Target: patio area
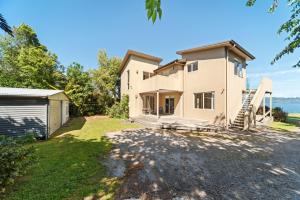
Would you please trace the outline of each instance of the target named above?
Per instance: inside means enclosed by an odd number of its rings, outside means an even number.
[[[188,131],[218,131],[223,129],[224,128],[220,125],[214,125],[208,122],[209,121],[194,119],[182,118],[177,116],[171,115],[167,115],[161,116],[157,119],[156,115],[142,115],[131,119],[133,120],[133,121],[141,124],[147,127],[161,129],[181,130]]]

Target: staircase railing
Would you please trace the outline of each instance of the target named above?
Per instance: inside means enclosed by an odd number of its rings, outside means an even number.
[[[251,100],[249,108],[246,110],[244,118],[244,130],[249,130],[251,126],[251,125],[255,127],[256,125],[256,113],[264,97],[266,92],[272,92],[272,80],[268,78],[263,78],[252,100]]]

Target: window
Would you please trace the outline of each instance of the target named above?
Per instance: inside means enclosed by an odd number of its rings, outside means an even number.
[[[129,90],[130,88],[130,72],[131,71],[127,70],[127,84]]]
[[[214,92],[207,92],[203,93],[195,93],[194,96],[194,106],[195,108],[204,109],[214,109],[215,101],[215,97]]]
[[[196,94],[195,95],[195,105],[194,103],[195,107],[195,108],[199,108],[203,109],[203,93],[198,93]]]
[[[243,70],[243,64],[242,63],[238,61],[234,61],[234,75],[236,75],[240,77],[243,77],[243,73],[242,68]]]
[[[150,73],[148,72],[143,72],[143,80],[148,79],[150,77]]]
[[[188,72],[190,72],[198,70],[198,62],[195,62],[187,65],[188,69]]]

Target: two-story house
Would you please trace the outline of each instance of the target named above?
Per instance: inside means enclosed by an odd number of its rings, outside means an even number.
[[[271,81],[267,79],[264,79],[258,90],[249,91],[246,87],[246,77],[247,62],[252,61],[255,57],[233,40],[223,42],[179,51],[175,52],[182,57],[164,65],[160,65],[162,60],[161,58],[130,50],[127,51],[120,68],[121,82],[121,95],[129,95],[129,116],[132,118],[144,115],[156,115],[158,118],[165,115],[172,115],[183,118],[190,119],[198,119],[205,120],[211,123],[226,126],[233,124],[237,119],[240,114],[244,115],[243,109],[245,110],[251,103],[258,107],[264,98],[264,94],[272,92]]]

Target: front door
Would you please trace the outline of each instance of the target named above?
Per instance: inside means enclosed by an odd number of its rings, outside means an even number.
[[[174,114],[174,101],[175,103],[174,98],[169,98],[169,97],[165,99],[165,113],[168,114]]]

